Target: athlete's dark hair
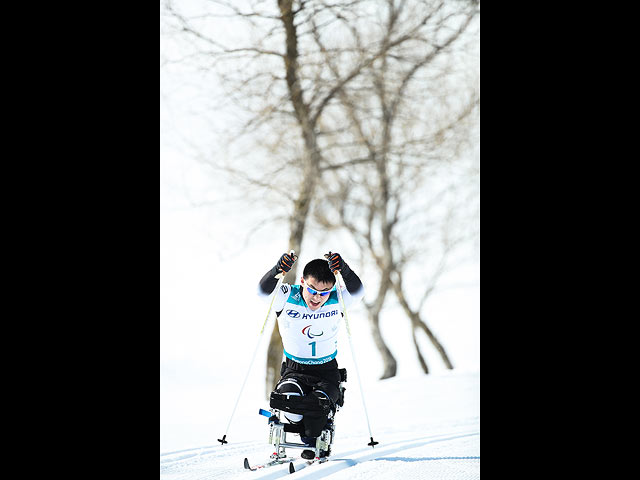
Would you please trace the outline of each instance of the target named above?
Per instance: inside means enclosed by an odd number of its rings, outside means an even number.
[[[320,282],[326,282],[331,284],[335,284],[335,277],[329,268],[328,261],[325,259],[314,259],[306,264],[304,268],[303,274],[303,278],[306,279],[310,276],[312,276]]]

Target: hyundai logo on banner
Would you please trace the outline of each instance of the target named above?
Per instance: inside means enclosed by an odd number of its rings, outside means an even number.
[[[289,309],[291,310],[287,310],[287,312],[286,312],[289,316],[293,318],[297,318],[300,316],[300,312],[299,312],[295,310]]]

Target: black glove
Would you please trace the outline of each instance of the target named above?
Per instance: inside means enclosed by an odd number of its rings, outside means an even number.
[[[293,256],[289,253],[284,253],[280,258],[276,265],[276,269],[280,272],[284,272],[286,274],[291,268],[297,259],[297,257],[294,253]]]
[[[329,252],[328,254],[325,254],[325,258],[327,258],[331,272],[335,274],[336,271],[340,271],[342,273],[349,271],[349,267],[340,255],[341,254]]]

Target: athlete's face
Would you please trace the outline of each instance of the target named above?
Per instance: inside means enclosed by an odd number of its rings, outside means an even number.
[[[308,306],[311,310],[316,310],[322,306],[330,298],[328,292],[333,288],[334,284],[322,281],[318,281],[311,275],[306,278],[307,279],[301,278],[302,294],[303,298]],[[315,294],[309,291],[308,287],[316,292]],[[321,295],[322,292],[327,292],[326,295]]]

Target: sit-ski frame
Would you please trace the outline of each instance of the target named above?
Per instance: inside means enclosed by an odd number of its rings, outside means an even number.
[[[334,414],[333,409],[328,416],[328,420],[331,421],[330,427],[323,429],[320,435],[316,439],[315,448],[305,444],[288,441],[286,437],[287,433],[299,433],[285,430],[285,425],[296,425],[282,423],[280,419],[281,411],[272,407],[269,411],[261,410],[260,413],[269,417],[269,424],[270,428],[269,437],[269,443],[273,445],[275,450],[269,457],[273,459],[283,459],[287,457],[285,448],[296,448],[306,450],[314,450],[314,457],[319,460],[321,451],[328,451],[325,458],[329,456],[331,447],[335,434]],[[336,413],[340,407],[336,406]]]

